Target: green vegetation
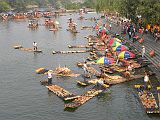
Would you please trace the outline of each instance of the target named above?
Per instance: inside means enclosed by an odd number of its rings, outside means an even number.
[[[10,9],[10,5],[7,3],[3,1],[0,1],[0,12],[8,11]]]
[[[67,3],[66,5],[65,3],[65,8],[69,10],[69,9],[74,10],[80,9],[81,8],[81,4],[79,3]]]
[[[57,9],[61,8],[72,9],[79,9],[83,7],[94,8],[99,12],[103,11],[104,12],[117,12],[121,14],[123,16],[130,19],[134,22],[137,22],[137,16],[142,16],[142,20],[144,24],[149,23],[153,24],[158,23],[160,22],[160,0],[85,0],[84,3],[72,3],[71,0],[0,0],[0,12],[3,12],[8,11],[11,9],[17,10],[20,11],[22,10],[23,11],[27,9],[26,6],[31,5],[36,5],[40,7],[48,6],[49,5],[53,6]]]
[[[105,12],[117,12],[121,14],[121,15],[126,17],[127,18],[131,19],[133,22],[137,22],[138,20],[137,16],[141,16],[142,18],[143,23],[145,24],[149,23],[153,24],[160,23],[160,0],[86,0],[84,3],[84,5],[88,7],[88,6],[92,8],[93,6],[97,11],[98,12],[102,11]]]

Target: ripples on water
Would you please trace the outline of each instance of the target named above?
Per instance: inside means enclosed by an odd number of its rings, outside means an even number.
[[[81,31],[79,26],[86,25],[94,25],[94,22],[90,21],[81,21],[77,20],[78,16],[77,14],[62,16],[56,19],[61,23],[62,29],[55,33],[49,31],[43,26],[39,26],[38,30],[32,31],[27,28],[28,21],[15,21],[1,22],[0,25],[0,77],[0,116],[1,120],[68,120],[129,120],[142,120],[159,119],[155,117],[150,118],[144,113],[143,108],[140,107],[141,105],[135,96],[135,92],[132,86],[135,82],[113,86],[103,96],[99,96],[92,99],[90,101],[83,105],[74,112],[63,111],[64,106],[64,102],[52,93],[48,91],[45,87],[41,86],[39,82],[41,80],[46,79],[46,75],[39,75],[35,74],[35,69],[42,67],[51,69],[55,68],[59,65],[63,66],[66,65],[70,68],[76,73],[83,73],[83,71],[76,66],[76,61],[82,61],[89,55],[88,53],[82,54],[60,55],[52,55],[52,50],[68,50],[67,45],[83,44],[87,43],[84,37],[89,34],[93,34],[92,31],[86,31],[88,30]],[[54,78],[53,82],[61,86],[74,93],[81,94],[90,88],[81,88],[76,86],[76,80],[83,80],[79,77],[77,78]],[[25,47],[31,47],[33,42],[34,41],[38,42],[38,47],[43,50],[43,54],[35,54],[17,50],[13,50],[12,46],[16,44],[21,44]],[[78,25],[80,33],[76,35],[71,34],[70,32],[66,31],[67,25],[67,19],[70,17],[74,18]],[[86,14],[85,17],[98,16],[100,15],[93,14]],[[45,19],[40,19],[41,24]]]

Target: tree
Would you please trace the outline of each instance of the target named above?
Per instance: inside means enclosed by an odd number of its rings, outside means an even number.
[[[0,12],[5,12],[9,10],[10,8],[9,4],[8,3],[4,1],[0,1]]]

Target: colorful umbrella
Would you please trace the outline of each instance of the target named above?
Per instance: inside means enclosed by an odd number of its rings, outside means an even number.
[[[105,57],[100,57],[102,58],[98,58],[96,61],[96,63],[101,64],[110,64],[114,63],[114,59]]]
[[[113,47],[121,45],[119,41],[118,40],[120,39],[114,38],[113,38],[109,40],[107,44],[109,44],[107,45]]]
[[[118,54],[118,58],[123,58],[121,59],[128,58],[134,58],[135,56],[136,55],[131,52],[127,51],[123,51]]]
[[[124,45],[119,45],[117,46],[116,46],[112,48],[114,52],[115,51],[127,51],[128,49],[128,47]]]

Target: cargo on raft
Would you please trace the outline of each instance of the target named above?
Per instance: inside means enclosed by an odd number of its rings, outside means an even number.
[[[94,88],[93,88],[83,94],[79,96],[70,103],[65,104],[64,106],[66,110],[69,109],[74,109],[84,104],[91,99],[104,91],[103,89],[97,89],[96,87]]]
[[[59,67],[61,66],[57,67],[55,70],[51,70],[53,75],[55,75],[61,77],[77,77],[81,75],[79,74],[72,73],[72,72],[69,68],[65,67]],[[36,70],[36,73],[39,74],[47,74],[48,71],[50,71],[44,68],[40,68]]]
[[[148,86],[142,85],[134,85],[134,87],[136,90],[138,94],[138,96],[144,108],[146,113],[149,114],[160,114],[160,110],[158,106],[155,98],[153,94],[150,89],[151,89],[151,87],[149,84]],[[159,96],[159,90],[157,86],[158,98]]]

